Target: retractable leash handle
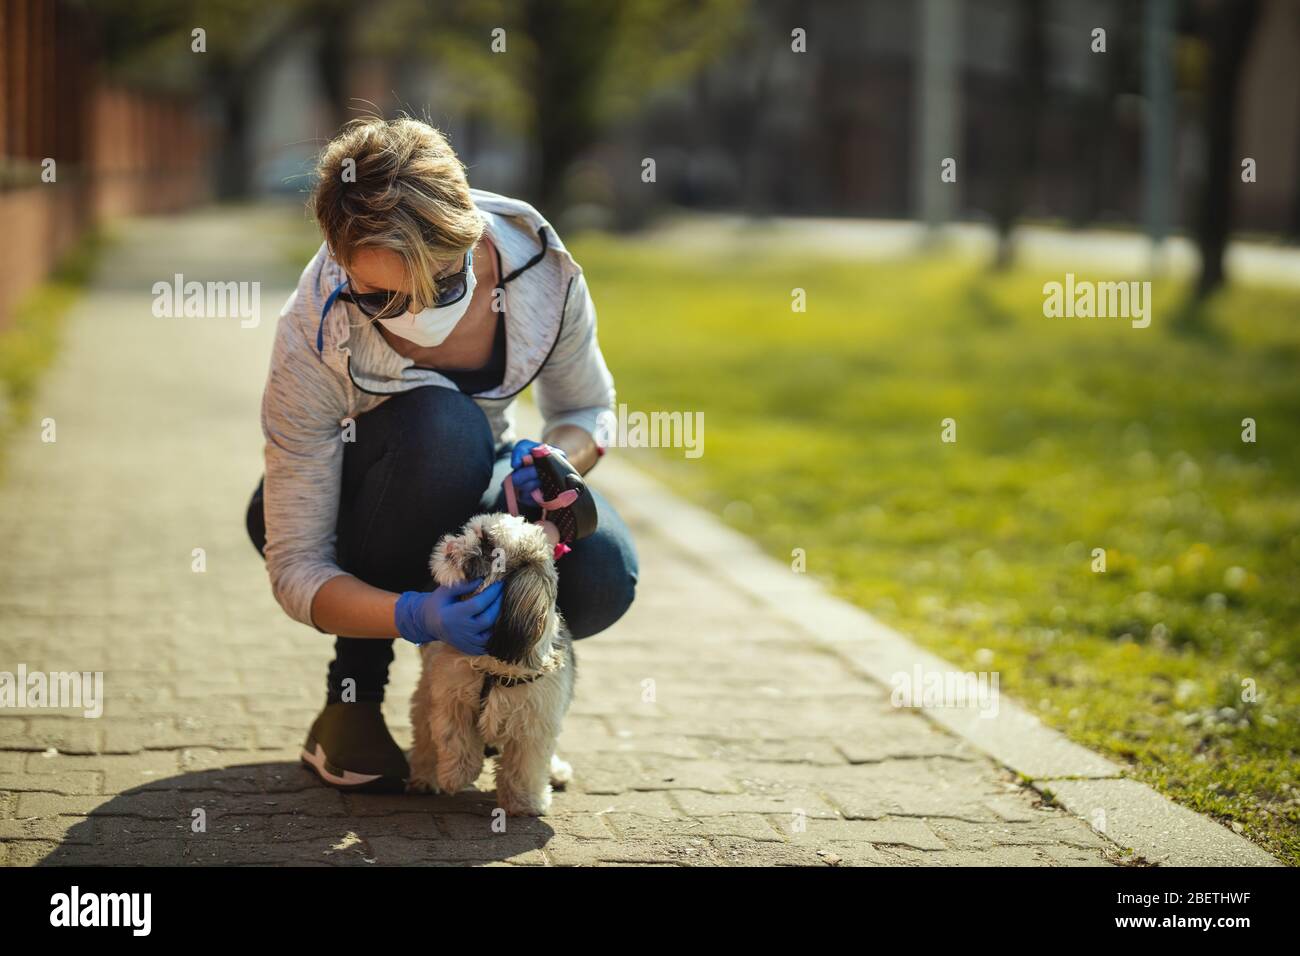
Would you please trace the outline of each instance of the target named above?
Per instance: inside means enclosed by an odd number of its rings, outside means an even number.
[[[597,529],[598,519],[596,505],[581,476],[562,454],[552,454],[552,449],[545,444],[534,447],[529,453],[536,469],[541,487],[533,493],[533,501],[542,508],[543,513],[538,523],[543,526],[554,546],[553,558],[557,560],[569,551],[571,543],[591,535]],[[518,503],[512,475],[507,475],[504,485],[508,510],[513,515],[519,515]]]

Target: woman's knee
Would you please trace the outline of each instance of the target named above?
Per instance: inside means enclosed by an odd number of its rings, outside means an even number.
[[[382,455],[394,456],[393,464],[409,480],[436,492],[464,491],[466,495],[481,493],[490,479],[494,462],[494,438],[486,416],[471,398],[455,390],[434,386],[426,386],[396,395],[371,412],[361,416],[356,423],[356,443],[359,447],[369,440],[380,442]]]
[[[627,612],[635,598],[639,572],[637,555],[630,534],[615,513],[607,505],[601,508],[601,527],[594,535],[577,543],[570,554],[561,559],[558,602],[570,631],[576,640],[590,636],[609,628]]]

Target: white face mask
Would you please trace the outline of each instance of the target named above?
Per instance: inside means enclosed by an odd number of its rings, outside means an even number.
[[[476,285],[476,278],[472,267],[467,270],[465,293],[459,300],[447,306],[427,308],[416,314],[408,312],[393,318],[383,318],[376,320],[392,333],[420,347],[436,347],[444,342],[467,311]]]

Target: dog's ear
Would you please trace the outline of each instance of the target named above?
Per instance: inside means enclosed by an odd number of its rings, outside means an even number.
[[[488,655],[510,663],[518,663],[530,655],[545,635],[549,616],[556,600],[556,588],[553,574],[548,574],[545,568],[535,564],[529,564],[507,575],[505,581],[500,612],[486,649]]]
[[[452,534],[446,534],[436,543],[430,555],[429,562],[429,568],[432,575],[436,577],[440,564],[450,559],[452,548],[451,544]]]

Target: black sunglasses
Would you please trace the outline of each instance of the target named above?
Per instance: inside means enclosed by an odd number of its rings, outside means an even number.
[[[338,298],[353,303],[367,316],[372,318],[397,316],[407,311],[411,300],[409,294],[388,290],[360,293],[350,291],[351,280],[349,276],[349,288],[339,293]],[[472,249],[466,252],[463,266],[460,271],[434,279],[435,295],[434,308],[449,306],[461,300],[467,292],[469,271],[472,266]]]

